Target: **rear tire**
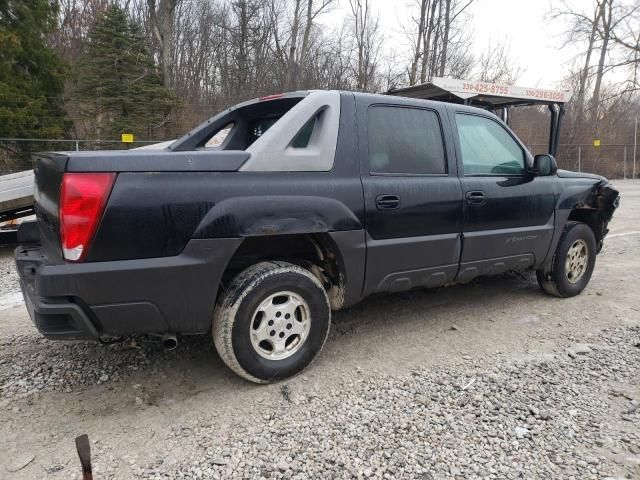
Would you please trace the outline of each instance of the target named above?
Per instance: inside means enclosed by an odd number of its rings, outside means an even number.
[[[591,228],[583,223],[572,222],[567,224],[558,244],[552,260],[547,268],[536,272],[537,279],[540,286],[545,292],[551,295],[565,298],[575,296],[582,292],[589,282],[594,270],[597,250],[595,237]]]
[[[275,261],[258,263],[244,270],[234,278],[229,287],[221,296],[214,313],[212,332],[215,346],[224,363],[239,376],[254,383],[271,383],[296,375],[306,368],[316,357],[325,343],[330,328],[331,312],[326,292],[319,280],[310,271],[286,262]]]

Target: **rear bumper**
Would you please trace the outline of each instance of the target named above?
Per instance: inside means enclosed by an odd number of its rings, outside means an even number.
[[[100,336],[94,324],[82,308],[71,302],[63,299],[46,301],[36,295],[32,285],[28,285],[21,281],[22,292],[29,315],[40,333],[48,339],[76,339],[97,340]]]
[[[15,252],[15,260],[26,305],[32,320],[37,328],[45,337],[55,339],[97,339],[101,336],[117,336],[138,333],[201,333],[209,330],[219,284],[223,272],[242,239],[192,239],[180,255],[160,258],[77,264],[48,264],[40,246],[19,246]]]

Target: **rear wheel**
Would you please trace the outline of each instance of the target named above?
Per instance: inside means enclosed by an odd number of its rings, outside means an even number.
[[[545,269],[536,271],[539,285],[544,291],[552,295],[562,297],[569,297],[574,296],[582,292],[589,282],[595,266],[596,248],[595,237],[590,227],[584,223],[571,223],[567,225],[558,244],[551,264]]]
[[[327,337],[330,325],[330,308],[326,291],[314,275],[301,267],[285,262],[263,262],[248,268],[235,277],[217,305],[214,315],[212,330],[215,346],[225,364],[241,377],[256,383],[269,383],[295,375],[307,367],[320,351]]]

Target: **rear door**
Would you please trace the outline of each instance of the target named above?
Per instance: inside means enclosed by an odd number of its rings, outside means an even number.
[[[364,189],[367,238],[367,251],[365,295],[375,292],[404,290],[417,286],[437,286],[453,281],[457,272],[461,246],[462,195],[453,154],[452,135],[442,126],[447,119],[443,105],[429,102],[414,102],[391,98],[386,102],[378,97],[359,96],[358,101],[358,125],[361,162],[361,175]]]
[[[529,267],[541,261],[545,257],[553,236],[557,181],[557,177],[535,177],[530,172],[531,156],[511,131],[494,116],[451,105],[449,109],[456,134],[456,150],[464,200],[463,227],[463,248],[458,279],[464,281],[479,275],[498,273],[506,270]]]

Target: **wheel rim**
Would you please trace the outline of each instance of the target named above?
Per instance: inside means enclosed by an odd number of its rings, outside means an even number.
[[[270,360],[281,360],[289,357],[297,352],[306,341],[310,327],[311,320],[309,307],[305,300],[297,294],[289,291],[282,291],[269,296],[256,308],[251,320],[251,342],[254,349],[260,356]]]
[[[585,240],[579,239],[572,244],[567,253],[565,265],[565,269],[567,278],[570,283],[576,283],[580,281],[586,272],[589,258],[589,250]]]

